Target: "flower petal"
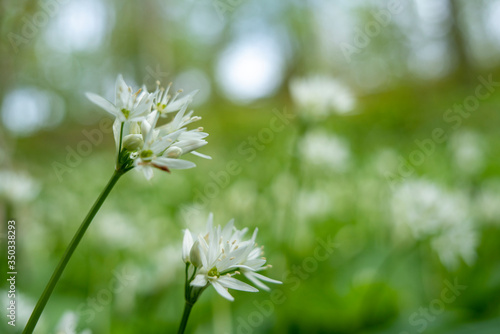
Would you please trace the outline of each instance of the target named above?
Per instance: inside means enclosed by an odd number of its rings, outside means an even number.
[[[214,288],[221,296],[230,301],[234,301],[234,297],[232,297],[229,293],[226,288],[225,288],[216,281],[211,281],[212,285]]]
[[[185,263],[189,262],[190,260],[189,254],[190,254],[192,246],[193,246],[193,239],[191,233],[188,228],[184,231],[184,235],[182,249],[182,258]]]
[[[205,159],[207,159],[211,160],[212,158],[213,157],[203,154],[200,153],[195,151],[191,151],[190,153]]]
[[[251,292],[258,292],[258,289],[255,288],[251,286],[232,277],[225,275],[227,276],[222,276],[217,279],[217,283],[218,281],[222,286],[236,290]]]
[[[116,99],[115,104],[120,108],[122,108],[126,106],[129,100],[131,93],[132,95],[131,89],[126,83],[123,78],[124,77],[120,74],[119,74],[115,83],[115,87]]]
[[[169,167],[167,168],[176,169],[187,169],[192,168],[197,166],[193,162],[179,159],[175,159],[163,157],[158,157],[153,161],[159,165],[163,165]]]
[[[192,282],[191,280],[191,285],[194,286],[204,287],[208,282],[206,276],[207,275],[202,274],[198,274],[193,280]]]
[[[86,95],[89,100],[103,109],[109,113],[116,117],[119,117],[121,113],[118,113],[117,110],[116,106],[104,98],[98,95],[93,93],[87,92]]]

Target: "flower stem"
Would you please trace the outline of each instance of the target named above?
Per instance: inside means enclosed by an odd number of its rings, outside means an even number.
[[[120,132],[119,143],[117,153],[116,168],[118,169],[120,165],[120,154],[122,150],[123,132],[124,126],[124,122],[121,122]]]
[[[182,319],[179,327],[178,334],[183,334],[185,330],[190,313],[192,308],[194,304],[189,303],[191,302],[186,301]]]
[[[108,183],[95,202],[68,246],[64,254],[52,275],[52,276],[36,305],[26,326],[22,334],[31,334],[33,331],[53,291],[67,264],[90,224],[112,189],[120,177],[124,174],[124,170],[115,170]]]

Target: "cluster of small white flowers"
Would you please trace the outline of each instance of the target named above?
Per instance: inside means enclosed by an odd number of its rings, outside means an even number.
[[[66,311],[61,318],[57,324],[55,334],[78,334],[76,333],[85,334],[92,334],[92,332],[89,328],[82,331],[77,331],[77,327],[79,318],[75,312],[71,311]]]
[[[13,202],[26,202],[31,200],[37,197],[41,189],[40,184],[28,174],[24,172],[13,171],[7,170],[0,170],[0,198],[4,197],[5,198]]]
[[[235,299],[229,294],[228,289],[232,289],[257,293],[257,289],[234,278],[235,275],[242,274],[257,287],[266,290],[270,290],[262,281],[279,284],[282,283],[257,273],[270,267],[269,265],[265,265],[266,259],[262,257],[263,253],[263,247],[257,247],[255,241],[258,230],[256,228],[251,238],[245,241],[244,236],[249,229],[238,230],[234,226],[234,220],[229,221],[227,225],[222,229],[220,225],[213,227],[213,215],[209,214],[206,232],[194,235],[186,228],[184,235],[182,256],[184,262],[188,265],[192,264],[195,268],[194,274],[189,282],[190,287],[201,291],[210,284],[223,297],[231,301]]]
[[[355,97],[349,88],[339,81],[327,76],[316,75],[302,78],[295,78],[290,81],[289,87],[290,93],[294,103],[303,111],[301,115],[307,118],[319,119],[324,118],[333,113],[344,114],[353,110],[356,103]]]
[[[486,156],[485,148],[486,144],[480,134],[470,131],[461,131],[453,134],[450,140],[450,147],[453,159],[454,165],[459,171],[469,175],[476,175],[482,171],[486,163]]]
[[[337,172],[343,172],[347,171],[350,163],[351,154],[348,142],[342,138],[337,136],[334,134],[323,131],[313,131],[308,133],[300,140],[299,147],[300,156],[304,158],[304,160],[312,164],[322,167],[326,167]]]
[[[132,166],[142,170],[147,180],[152,178],[154,168],[169,172],[173,169],[185,169],[197,166],[192,162],[179,159],[184,154],[191,153],[209,159],[210,157],[194,151],[208,143],[203,139],[209,135],[200,128],[189,130],[185,126],[202,118],[192,115],[194,111],[186,111],[197,90],[181,98],[177,98],[182,91],[178,91],[174,96],[169,95],[170,85],[165,89],[158,86],[155,92],[149,93],[145,86],[134,93],[131,87],[126,84],[120,74],[116,81],[116,95],[114,104],[108,101],[102,97],[92,93],[87,93],[87,97],[93,102],[115,117],[113,129],[119,158],[121,153],[125,151],[129,159],[133,161]],[[160,118],[170,118],[169,122],[157,127]],[[175,113],[175,117],[169,117]]]
[[[476,257],[476,250],[478,243],[478,233],[471,222],[467,198],[461,194],[447,191],[432,182],[421,180],[410,180],[404,182],[395,189],[391,202],[391,209],[397,233],[401,236],[405,236],[405,231],[410,230],[415,240],[422,240],[429,239],[431,246],[438,254],[442,263],[451,270],[456,268],[461,257],[468,265],[473,263]]]
[[[488,179],[483,181],[481,185],[474,201],[474,210],[476,215],[481,222],[486,225],[490,224],[493,225],[500,225],[500,206],[498,205],[500,202],[500,179],[496,178]]]

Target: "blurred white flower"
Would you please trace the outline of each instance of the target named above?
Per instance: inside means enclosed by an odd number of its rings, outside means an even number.
[[[500,179],[493,179],[491,180],[487,180],[483,182],[479,191],[475,199],[474,204],[475,213],[481,221],[492,224],[500,225]]]
[[[450,140],[450,148],[452,153],[454,165],[462,172],[473,175],[478,173],[485,167],[485,143],[480,134],[470,131],[461,131],[453,134]]]
[[[111,245],[120,248],[129,248],[142,240],[144,238],[140,235],[141,230],[137,228],[135,224],[133,224],[128,216],[124,214],[114,211],[109,212],[103,212],[98,219],[96,228],[96,232],[98,233],[100,238],[104,239],[106,245]]]
[[[404,239],[409,229],[416,240],[423,240],[430,239],[432,248],[437,252],[443,264],[449,269],[455,269],[459,256],[468,264],[471,264],[475,258],[476,250],[478,243],[478,234],[471,223],[467,197],[460,193],[447,191],[432,182],[421,180],[410,180],[401,184],[394,192],[390,203],[396,235]],[[445,242],[455,237],[460,238],[460,242]]]
[[[371,156],[370,162],[371,162],[370,166],[376,173],[385,177],[388,173],[392,173],[397,169],[398,161],[398,153],[390,148],[384,148],[377,151]]]
[[[306,134],[299,144],[299,150],[301,158],[309,163],[323,167],[325,167],[338,172],[346,172],[350,164],[351,153],[347,141],[333,134],[321,131],[314,131]]]
[[[71,311],[66,311],[62,316],[57,325],[55,333],[58,334],[78,334],[76,333],[85,334],[90,334],[92,333],[90,329],[86,329],[82,331],[77,332],[78,316],[75,312]]]
[[[479,238],[478,234],[474,229],[473,224],[469,221],[464,221],[446,228],[438,235],[431,239],[431,246],[437,253],[442,263],[448,268],[452,270],[456,269],[459,265],[461,257],[469,267],[474,263],[477,255],[476,253],[476,249],[479,243]]]
[[[24,172],[20,172],[5,170],[0,170],[0,197],[3,197],[13,202],[26,202],[31,200],[38,196],[41,189],[40,184],[28,174]]]
[[[261,281],[276,283],[282,283],[257,273],[270,267],[265,265],[266,259],[261,257],[262,249],[256,246],[255,241],[257,229],[253,233],[252,238],[248,240],[243,239],[248,229],[239,230],[234,227],[234,220],[230,220],[223,230],[220,225],[213,227],[213,214],[210,213],[205,234],[201,233],[194,237],[189,230],[185,230],[183,245],[183,259],[186,263],[195,265],[194,279],[189,282],[193,296],[189,296],[196,301],[197,297],[208,285],[212,285],[221,296],[231,301],[235,300],[228,292],[229,288],[242,291],[257,292],[258,290],[253,287],[234,278],[241,271],[249,280],[262,289],[269,289]]]
[[[340,82],[328,76],[323,76],[318,75],[301,78],[295,78],[291,79],[289,86],[290,93],[294,103],[300,108],[302,115],[306,118],[319,119],[324,118],[333,113],[344,114],[354,109],[356,102],[355,97],[349,88]]]
[[[296,215],[307,221],[307,220],[311,219],[324,217],[330,213],[334,206],[332,203],[332,198],[326,189],[317,188],[319,189],[307,190],[304,189],[299,191],[297,198],[297,203],[295,207]]]

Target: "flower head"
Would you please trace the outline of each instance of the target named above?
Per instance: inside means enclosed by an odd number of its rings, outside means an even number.
[[[183,259],[189,267],[192,263],[195,267],[192,277],[189,281],[190,294],[185,296],[195,301],[203,290],[210,285],[223,297],[231,301],[235,300],[227,290],[232,289],[257,293],[257,289],[233,277],[242,273],[255,285],[266,290],[270,289],[261,282],[262,281],[278,284],[282,283],[257,273],[270,267],[265,265],[266,259],[262,257],[262,248],[256,247],[255,240],[258,232],[257,228],[250,239],[243,239],[248,229],[239,230],[234,227],[233,219],[222,229],[220,225],[213,227],[213,214],[209,215],[206,232],[198,234],[195,239],[190,231],[186,230],[184,234],[183,251]]]
[[[113,128],[117,151],[117,168],[126,171],[133,168],[141,169],[147,179],[152,178],[154,169],[170,172],[171,169],[185,169],[197,166],[193,162],[178,159],[189,152],[210,160],[209,156],[196,152],[197,149],[207,144],[205,139],[208,135],[201,127],[189,131],[186,126],[202,118],[197,116],[192,116],[193,111],[186,111],[197,90],[179,99],[180,90],[172,98],[168,93],[170,85],[165,89],[158,87],[154,93],[148,93],[145,87],[132,94],[131,88],[124,81],[120,74],[116,82],[116,98],[114,104],[95,94],[87,93],[89,99],[116,117]],[[177,112],[171,120],[162,125],[157,126],[160,118],[167,118],[173,112]]]
[[[342,114],[348,113],[354,109],[356,101],[354,96],[349,88],[339,81],[327,76],[316,75],[302,78],[293,78],[289,85],[290,93],[294,103],[302,110],[301,115],[308,119],[320,119],[325,118],[333,113]]]
[[[396,236],[402,238],[406,243],[408,235],[412,235],[415,240],[429,241],[432,249],[436,251],[443,265],[451,270],[455,270],[462,258],[469,266],[473,263],[476,257],[476,250],[479,239],[478,232],[470,218],[467,199],[463,193],[457,191],[453,192],[444,189],[438,185],[429,181],[418,180],[407,180],[395,188],[391,202],[391,206]]]

